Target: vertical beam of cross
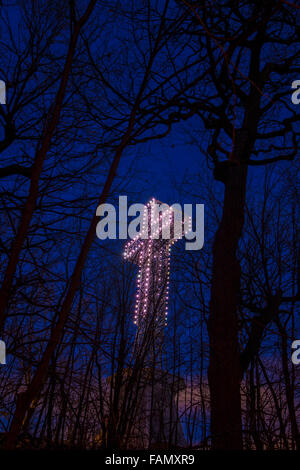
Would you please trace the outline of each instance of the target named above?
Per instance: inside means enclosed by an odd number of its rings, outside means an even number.
[[[183,435],[180,425],[177,406],[173,398],[175,380],[163,366],[164,329],[167,323],[169,292],[170,262],[171,247],[182,235],[182,229],[184,225],[180,211],[180,237],[175,227],[175,221],[174,210],[165,205],[164,214],[155,212],[154,207],[157,202],[153,199],[144,208],[141,233],[125,245],[124,258],[138,264],[137,287],[134,315],[134,322],[137,326],[136,338],[133,353],[136,363],[143,368],[143,387],[141,387],[141,408],[146,429],[149,434],[149,445],[166,442],[177,441],[177,434]],[[164,423],[169,423],[171,418],[172,429],[176,428],[176,438],[171,434],[170,427]],[[189,217],[187,231],[191,230],[191,221]],[[181,441],[185,442],[183,436]]]
[[[158,220],[153,220],[153,216],[152,211],[155,201],[151,200],[145,207],[141,232],[137,238],[126,243],[124,254],[125,259],[131,260],[139,266],[139,270],[137,276],[137,288],[134,318],[134,323],[141,328],[148,322],[155,319],[155,323],[159,323],[163,327],[166,321],[168,293],[169,273],[170,255],[171,245],[175,240],[165,239],[160,238],[162,226],[162,216],[160,215]],[[171,226],[171,211],[169,211],[168,218],[168,222]]]
[[[139,235],[126,244],[124,254],[125,259],[130,260],[138,265],[139,269],[137,276],[137,287],[134,316],[134,323],[138,326],[137,335],[137,342],[140,343],[145,339],[145,334],[153,336],[152,348],[161,348],[163,337],[163,330],[167,323],[169,292],[170,260],[171,246],[176,242],[174,226],[174,212],[172,207],[160,204],[153,198],[145,207],[143,215],[142,229]],[[164,210],[160,212],[155,210],[158,206],[165,206]]]

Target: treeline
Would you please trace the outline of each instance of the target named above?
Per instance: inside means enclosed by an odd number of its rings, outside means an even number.
[[[132,358],[135,331],[132,324],[135,274],[133,266],[125,266],[121,259],[121,245],[95,240],[96,208],[101,202],[113,202],[118,194],[129,194],[135,202],[143,196],[143,180],[147,179],[145,154],[153,141],[178,144],[177,133],[181,128],[186,144],[199,148],[199,179],[194,175],[181,182],[178,194],[189,195],[191,202],[206,203],[205,248],[198,253],[173,251],[170,320],[165,339],[165,360],[169,373],[184,380],[185,387],[172,388],[188,446],[224,449],[299,449],[299,369],[290,362],[290,345],[299,330],[299,197],[296,181],[298,170],[299,114],[291,99],[291,83],[299,77],[299,9],[292,2],[254,1],[189,2],[184,0],[156,2],[46,1],[3,5],[1,9],[0,71],[7,88],[7,104],[0,107],[1,137],[0,196],[1,200],[0,251],[1,282],[0,293],[0,336],[7,346],[8,365],[1,367],[0,421],[3,447],[10,449],[18,446],[71,447],[148,445],[135,442],[137,385],[143,361],[138,368]]]

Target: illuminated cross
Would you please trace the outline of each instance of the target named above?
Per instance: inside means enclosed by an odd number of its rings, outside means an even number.
[[[163,204],[153,198],[145,207],[143,215],[143,221],[140,233],[126,244],[124,254],[125,259],[131,260],[139,266],[139,270],[137,278],[137,288],[134,318],[134,323],[138,326],[136,341],[139,347],[145,339],[145,336],[151,336],[154,340],[151,347],[157,350],[161,350],[163,338],[163,330],[167,323],[169,292],[170,260],[171,247],[178,239],[182,237],[182,229],[183,225],[182,214],[176,214],[177,211],[165,204]],[[188,226],[186,231],[191,229],[191,221],[189,218]]]
[[[182,220],[182,212],[161,203],[153,198],[144,208],[141,231],[134,239],[129,241],[125,246],[124,257],[138,265],[137,287],[134,316],[134,322],[137,326],[135,345],[133,353],[136,361],[147,359],[150,363],[150,368],[143,363],[143,378],[144,382],[138,402],[140,410],[137,421],[142,420],[144,433],[146,432],[149,447],[168,443],[186,445],[178,411],[178,405],[174,398],[174,388],[176,383],[177,391],[185,389],[184,381],[162,369],[162,354],[164,334],[164,328],[167,323],[169,292],[170,260],[171,246],[182,236],[183,226],[186,234],[191,228],[191,218]]]

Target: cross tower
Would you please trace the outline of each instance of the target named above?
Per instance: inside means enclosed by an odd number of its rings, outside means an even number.
[[[171,247],[182,235],[183,224],[181,213],[153,198],[145,207],[143,215],[142,229],[138,235],[125,245],[124,258],[130,260],[139,266],[137,278],[137,288],[134,317],[134,322],[137,326],[136,348],[149,347],[152,357],[161,353],[163,342],[163,332],[167,322],[169,291],[170,259]],[[186,231],[191,229],[191,222],[189,218],[186,224]]]
[[[136,263],[139,268],[137,278],[137,287],[134,316],[134,322],[137,326],[135,345],[133,353],[136,361],[148,359],[150,367],[142,364],[144,384],[139,401],[140,410],[137,421],[142,423],[142,434],[146,434],[149,447],[170,444],[185,446],[185,441],[178,412],[178,405],[174,399],[174,389],[181,390],[185,388],[184,381],[162,369],[162,353],[164,338],[164,329],[167,323],[169,292],[170,260],[171,247],[182,235],[184,225],[185,233],[191,229],[191,219],[182,220],[182,212],[158,201],[153,198],[145,207],[142,218],[142,225],[140,233],[125,245],[124,258]]]

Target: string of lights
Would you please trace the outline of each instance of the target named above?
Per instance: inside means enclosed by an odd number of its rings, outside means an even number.
[[[152,198],[145,207],[142,219],[142,228],[139,234],[125,245],[124,258],[136,263],[139,267],[137,278],[137,288],[134,312],[134,322],[140,330],[146,328],[150,321],[155,317],[155,327],[162,327],[167,325],[167,321],[169,297],[170,259],[172,246],[179,238],[174,236],[179,234],[174,229],[175,214],[173,208],[161,203],[154,198]],[[191,229],[191,218],[189,217],[185,224],[181,219],[181,226],[184,226],[184,234]]]

